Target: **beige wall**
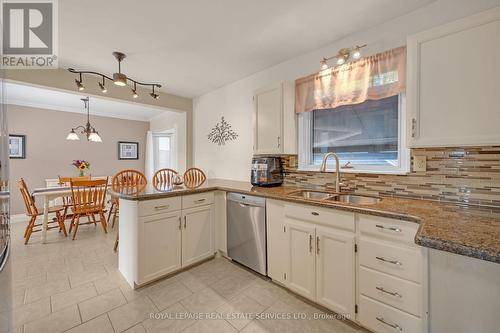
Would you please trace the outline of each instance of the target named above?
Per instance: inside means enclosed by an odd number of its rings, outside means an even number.
[[[73,159],[85,159],[91,163],[90,174],[95,175],[106,175],[111,176],[117,171],[122,169],[131,168],[144,171],[144,163],[146,136],[149,126],[149,122],[145,122],[95,116],[90,119],[103,139],[103,143],[92,143],[85,140],[75,141],[69,141],[65,139],[70,128],[85,123],[85,114],[80,114],[11,105],[7,105],[8,126],[10,134],[21,134],[27,136],[26,159],[10,159],[10,178],[12,186],[11,213],[16,214],[23,213],[25,209],[17,185],[19,178],[24,177],[30,190],[36,187],[44,187],[46,178],[55,178],[59,175],[70,176],[77,176],[77,171],[70,165]],[[128,141],[139,142],[139,160],[129,161],[118,160],[117,141]],[[42,202],[37,202],[38,206],[42,206]]]

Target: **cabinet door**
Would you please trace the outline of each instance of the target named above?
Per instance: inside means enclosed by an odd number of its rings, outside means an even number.
[[[261,90],[255,94],[254,99],[254,153],[282,153],[282,127],[283,93],[282,84],[278,84],[268,89]]]
[[[148,217],[140,218],[140,243],[139,279],[138,283],[140,284],[148,282],[156,278],[174,271],[181,268],[181,214],[179,212],[170,214],[160,214]]]
[[[267,254],[268,276],[276,281],[286,285],[286,275],[289,271],[288,264],[289,263],[288,256],[287,236],[285,228],[284,213],[284,202],[270,199],[269,198],[266,202],[267,237]]]
[[[500,9],[496,8],[492,10],[472,16],[411,36],[408,40],[408,109],[411,115],[408,119],[410,131],[410,147],[481,145],[495,145],[500,143],[500,132],[497,127],[500,122],[500,94],[498,94],[498,78],[500,74],[500,44],[491,42],[498,39],[500,34]]]
[[[332,228],[322,227],[318,226],[316,229],[316,274],[317,284],[316,302],[338,313],[349,314],[354,318],[355,296],[355,264],[354,251],[355,235]]]
[[[315,299],[315,248],[315,229],[314,225],[304,223],[288,218],[285,221],[288,241],[289,269],[288,280],[287,284],[290,289],[303,296],[312,300]]]
[[[210,257],[214,255],[214,231],[213,227],[214,221],[214,210],[213,205],[206,205],[208,206],[199,207],[183,210],[182,248],[182,266],[184,267]]]

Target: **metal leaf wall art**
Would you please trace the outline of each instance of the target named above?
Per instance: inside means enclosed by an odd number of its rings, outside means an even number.
[[[232,129],[230,124],[222,117],[220,122],[215,125],[215,126],[208,135],[208,139],[213,143],[215,143],[220,146],[226,144],[226,142],[235,140],[239,135]]]

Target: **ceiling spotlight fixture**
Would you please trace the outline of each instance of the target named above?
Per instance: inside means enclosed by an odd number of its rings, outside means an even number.
[[[80,72],[79,79],[75,79],[75,82],[79,91],[83,91],[84,89],[84,87],[82,81],[82,76]]]
[[[102,84],[100,81],[99,86],[102,93],[106,93],[107,91],[105,84],[106,80],[112,81],[115,85],[120,86],[126,86],[129,80],[134,83],[134,89],[132,89],[133,94],[133,98],[137,98],[137,85],[152,87],[153,92],[150,94],[153,98],[158,99],[160,94],[155,93],[155,88],[161,88],[161,85],[156,83],[148,83],[140,82],[129,77],[125,74],[121,72],[121,63],[126,57],[125,53],[119,52],[112,52],[113,56],[115,57],[118,62],[118,73],[113,73],[112,77],[106,75],[98,72],[90,71],[82,71],[76,70],[72,68],[68,68],[68,71],[79,75],[79,79],[75,79],[78,90],[82,91],[84,88],[82,81],[82,74],[87,74],[99,76],[102,78]]]
[[[132,97],[134,98],[138,98],[136,83],[134,81],[134,88],[132,90]]]
[[[159,99],[159,95],[155,93],[155,88],[153,85],[152,92],[151,91],[150,96],[154,98],[155,99]]]
[[[343,65],[351,59],[353,61],[361,59],[361,54],[360,49],[367,46],[365,43],[364,45],[352,47],[353,48],[341,48],[335,56],[324,58],[320,60],[320,66],[321,70],[329,69],[328,61],[335,59],[336,61],[336,65]]]
[[[79,136],[77,135],[76,130],[80,129],[82,130],[82,134],[86,135],[88,141],[97,142],[103,142],[98,132],[90,123],[89,99],[89,97],[85,98],[81,99],[84,103],[87,113],[87,122],[85,126],[79,126],[72,128],[66,138],[68,140],[74,141],[79,140]]]
[[[107,93],[107,88],[105,86],[105,79],[103,76],[102,81],[102,83],[98,82],[100,83],[98,83],[102,93]]]

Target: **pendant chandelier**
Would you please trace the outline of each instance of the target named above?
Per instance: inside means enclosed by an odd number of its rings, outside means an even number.
[[[161,88],[161,85],[156,83],[148,83],[140,82],[129,77],[125,74],[121,72],[121,61],[127,57],[124,53],[116,51],[112,53],[118,62],[118,72],[113,74],[112,78],[102,73],[91,71],[82,71],[76,70],[72,68],[68,68],[68,72],[74,73],[78,75],[78,77],[75,81],[76,86],[79,91],[83,91],[85,88],[83,81],[83,74],[97,76],[101,78],[101,80],[98,84],[100,89],[102,93],[107,93],[106,81],[110,81],[119,86],[127,86],[129,80],[133,83],[133,88],[131,88],[131,96],[138,99],[137,86],[143,86],[150,87],[152,90],[150,96],[155,99],[159,99],[159,94],[155,93],[155,88]]]
[[[87,113],[87,122],[85,126],[79,126],[72,128],[66,138],[68,140],[75,141],[80,139],[76,131],[80,129],[83,131],[80,133],[86,135],[88,141],[97,142],[103,142],[98,132],[90,123],[89,99],[89,97],[86,97],[81,99],[84,103]]]

